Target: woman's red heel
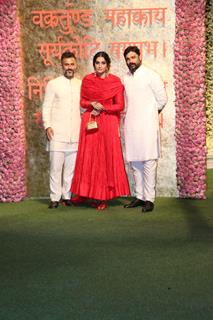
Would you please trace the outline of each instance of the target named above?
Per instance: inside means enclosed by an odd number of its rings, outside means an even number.
[[[106,201],[102,201],[97,205],[96,210],[105,210],[107,207],[108,206]]]

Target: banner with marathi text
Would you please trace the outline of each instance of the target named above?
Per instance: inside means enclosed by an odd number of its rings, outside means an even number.
[[[37,1],[31,0],[25,1],[19,0],[19,10],[23,51],[25,96],[24,101],[25,105],[28,143],[28,192],[30,196],[48,196],[48,186],[49,166],[48,155],[45,150],[45,137],[41,121],[41,109],[46,83],[51,79],[61,74],[60,58],[62,53],[67,50],[73,51],[78,59],[79,67],[77,76],[81,78],[86,74],[92,71],[92,57],[98,51],[103,50],[108,52],[112,60],[111,72],[122,77],[127,70],[123,56],[124,49],[130,45],[137,45],[141,51],[144,65],[148,66],[160,74],[165,84],[169,100],[160,118],[162,146],[162,157],[159,161],[157,191],[158,196],[177,196],[176,177],[175,116],[173,78],[173,46],[175,35],[175,13],[174,0],[150,0],[118,1],[114,2],[89,0],[85,1]],[[127,164],[128,174],[132,185],[132,178],[130,170]]]

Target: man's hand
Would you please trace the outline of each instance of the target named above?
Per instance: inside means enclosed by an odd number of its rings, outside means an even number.
[[[47,138],[49,141],[53,138],[54,134],[54,132],[52,128],[50,127],[49,126],[46,130],[46,134]]]

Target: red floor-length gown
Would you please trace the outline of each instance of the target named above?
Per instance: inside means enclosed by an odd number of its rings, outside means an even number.
[[[98,200],[107,200],[124,195],[130,194],[128,181],[123,160],[119,130],[120,124],[120,112],[124,109],[123,86],[119,78],[111,74],[108,75],[104,78],[100,78],[93,73],[86,76],[82,81],[81,98],[81,107],[86,109],[82,116],[79,146],[77,156],[75,170],[71,188],[71,192],[77,195]],[[90,115],[93,108],[90,103],[94,101],[100,102],[104,106],[104,110],[96,119],[98,126],[97,132],[89,132],[86,128]]]

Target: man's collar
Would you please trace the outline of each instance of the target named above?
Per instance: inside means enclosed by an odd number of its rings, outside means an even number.
[[[131,73],[129,69],[127,73],[127,74],[131,76],[134,76],[137,72],[138,74],[138,70],[139,72],[142,67],[143,66],[141,62],[141,65],[136,69],[134,73]]]

